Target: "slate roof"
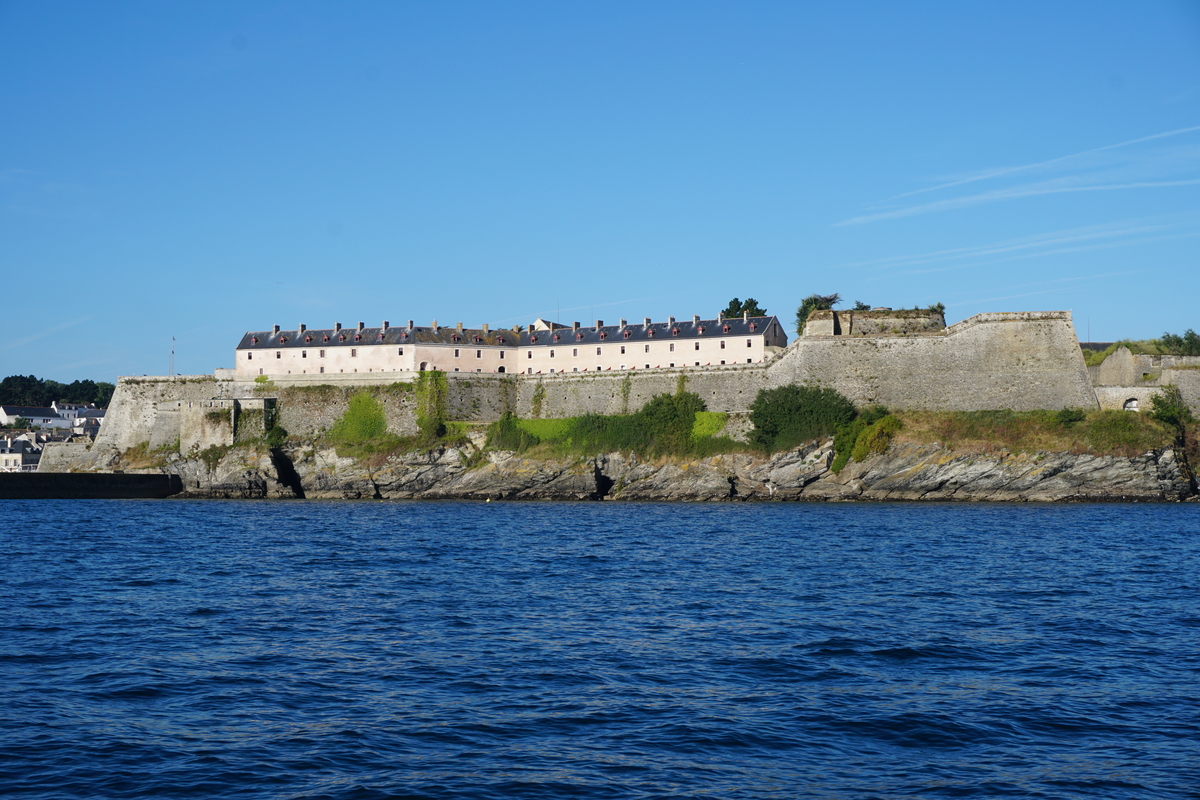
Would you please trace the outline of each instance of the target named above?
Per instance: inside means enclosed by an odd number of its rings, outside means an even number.
[[[592,344],[766,335],[775,324],[779,335],[786,337],[775,315],[761,317],[665,322],[601,326],[582,326],[576,330],[569,326],[557,326],[553,329],[515,332],[509,329],[494,330],[420,327],[356,328],[246,332],[237,346],[237,350],[250,350],[377,345],[431,344],[466,347],[565,346],[575,344]]]
[[[9,417],[19,416],[25,418],[37,417],[46,418],[61,418],[55,409],[48,407],[25,407],[9,405],[2,405],[0,408],[0,413]]]

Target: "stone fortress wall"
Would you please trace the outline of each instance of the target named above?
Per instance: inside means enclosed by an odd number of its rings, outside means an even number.
[[[760,389],[814,382],[838,390],[859,405],[880,404],[899,409],[958,410],[1019,410],[1118,407],[1135,395],[1144,407],[1159,384],[1176,383],[1196,410],[1200,412],[1200,369],[1180,361],[1158,361],[1157,371],[1124,356],[1089,373],[1068,311],[980,314],[938,331],[934,320],[913,317],[920,331],[852,336],[854,321],[847,321],[842,333],[819,333],[822,317],[792,344],[763,363],[595,373],[562,373],[537,375],[439,372],[446,380],[445,412],[450,420],[487,422],[507,412],[522,417],[556,418],[590,413],[614,414],[634,412],[654,396],[683,389],[699,394],[711,411],[746,412]],[[223,428],[213,412],[241,413],[255,403],[276,403],[279,423],[292,435],[313,437],[328,429],[342,415],[352,395],[366,390],[383,404],[389,429],[404,436],[416,432],[416,372],[276,376],[270,383],[237,378],[233,370],[218,370],[214,376],[120,378],[104,427],[86,457],[73,450],[42,457],[47,470],[101,468],[106,453],[125,450],[145,441],[157,448],[178,440],[183,450],[233,443],[233,427]],[[1138,370],[1154,375],[1153,384],[1141,379],[1142,394],[1128,394]]]

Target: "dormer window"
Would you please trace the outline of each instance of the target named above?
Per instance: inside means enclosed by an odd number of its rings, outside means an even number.
[[[329,334],[324,334],[326,335],[323,335],[322,341],[327,343],[330,339]]]
[[[672,335],[674,336],[678,336],[680,331],[677,327],[671,330]]]
[[[406,341],[408,337],[408,333],[407,332],[403,332],[400,334],[400,338],[402,341]]]
[[[286,336],[280,336],[278,340],[280,344],[286,343],[288,340]]]
[[[345,342],[346,340],[346,335],[344,334],[339,334],[338,338],[339,342]]]
[[[475,343],[481,343],[483,338],[478,335],[474,335],[473,339]]]
[[[628,339],[631,335],[631,331],[627,328],[623,333],[624,338]]]
[[[582,340],[583,338],[583,333],[578,331],[575,335],[576,340]]]
[[[355,334],[354,337],[354,341],[359,342],[357,341],[361,341],[362,337],[361,334]]]
[[[253,337],[251,338],[252,344],[256,344],[255,345],[259,343],[259,341],[258,337]]]
[[[731,328],[732,327],[728,324],[724,324],[722,328],[723,332],[727,333],[730,332]]]
[[[751,331],[755,331],[757,327],[757,324],[753,322],[752,321],[749,325],[750,332]]]
[[[460,342],[461,338],[458,334],[453,334],[451,338],[454,343],[456,343]]]
[[[505,340],[502,336],[497,339],[498,344],[502,344],[501,345],[505,344]]]
[[[647,336],[651,338],[655,335],[655,329],[651,328],[647,330]]]
[[[699,326],[697,330],[699,334],[703,335],[705,332],[705,327],[703,326]]]
[[[384,332],[380,331],[377,336],[378,340],[383,340],[384,338]]]
[[[535,335],[531,335],[530,337],[530,341],[531,343],[535,343],[538,341],[538,337]]]
[[[304,341],[307,343],[311,343],[312,339],[312,335],[306,335]]]
[[[606,339],[608,335],[606,331],[601,331],[599,335],[600,339]]]

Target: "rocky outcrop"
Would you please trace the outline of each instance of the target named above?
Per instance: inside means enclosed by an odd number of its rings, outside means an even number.
[[[588,458],[531,459],[511,452],[483,453],[448,447],[390,457],[374,463],[340,457],[333,450],[310,446],[272,450],[234,447],[218,461],[179,460],[157,469],[180,474],[189,497],[279,497],[391,499],[440,498],[541,500],[579,500],[586,499],[696,501],[771,500],[836,501],[840,500],[1043,501],[1174,501],[1195,497],[1195,484],[1188,469],[1170,448],[1131,458],[1063,453],[959,453],[933,445],[898,444],[862,463],[851,463],[838,474],[831,473],[832,443],[828,440],[767,457],[742,452],[692,460],[650,460],[616,452]]]

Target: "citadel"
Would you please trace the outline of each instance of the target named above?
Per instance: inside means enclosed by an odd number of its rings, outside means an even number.
[[[860,407],[877,403],[894,409],[935,410],[1143,409],[1164,384],[1175,384],[1194,410],[1200,411],[1200,357],[1134,356],[1122,348],[1097,367],[1086,366],[1069,311],[981,313],[948,326],[939,310],[816,311],[809,317],[802,335],[790,340],[775,316],[653,321],[562,325],[540,319],[517,328],[398,325],[280,329],[246,332],[234,348],[234,365],[203,376],[121,377],[102,430],[91,447],[56,447],[48,470],[99,469],[128,449],[177,447],[181,454],[234,443],[274,420],[293,437],[316,440],[341,416],[354,392],[371,391],[385,407],[389,431],[405,436],[417,432],[420,399],[413,390],[423,375],[440,375],[439,412],[446,421],[491,422],[506,414],[527,418],[631,413],[655,396],[685,389],[700,396],[708,409],[743,418],[760,390],[813,382],[839,391]]]

